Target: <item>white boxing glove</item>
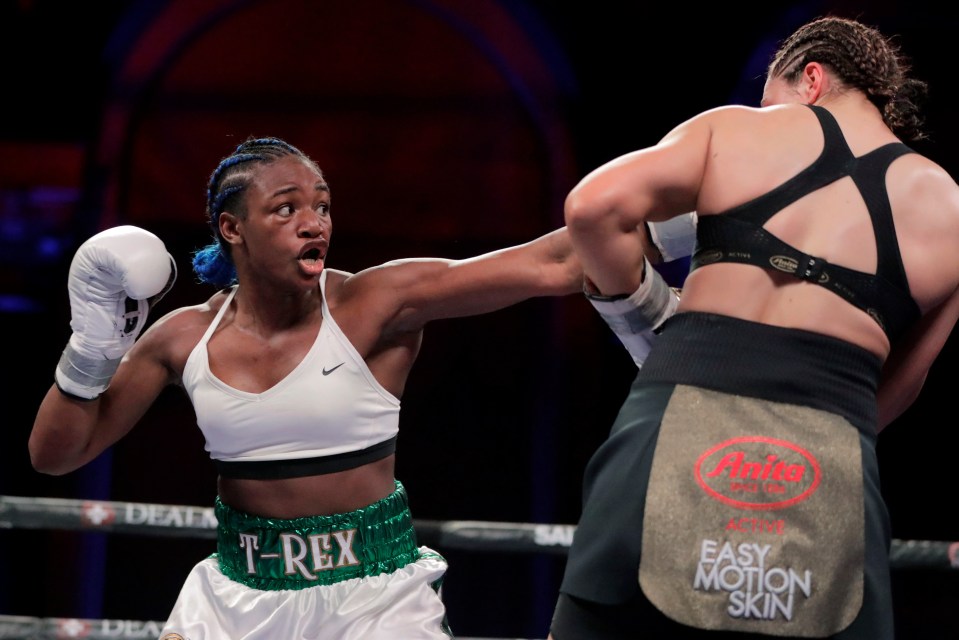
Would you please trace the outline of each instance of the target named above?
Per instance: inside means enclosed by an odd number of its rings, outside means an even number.
[[[641,367],[651,349],[656,330],[675,312],[679,302],[678,292],[669,286],[646,259],[643,280],[635,292],[629,295],[603,296],[589,291],[589,281],[583,293],[626,348],[637,367]]]
[[[132,346],[145,325],[150,307],[169,291],[176,279],[176,264],[157,235],[135,226],[125,225],[108,229],[93,236],[81,245],[74,256],[69,270],[68,285],[71,310],[71,328],[73,332],[57,366],[54,378],[59,389],[66,394],[81,399],[94,399],[106,390],[123,356]]]
[[[692,255],[695,249],[697,224],[698,220],[697,213],[693,211],[662,222],[653,222],[647,223],[647,230],[650,238],[659,251],[664,263],[684,257]]]

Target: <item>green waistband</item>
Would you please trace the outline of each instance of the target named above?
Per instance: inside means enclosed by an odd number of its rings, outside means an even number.
[[[349,579],[392,572],[418,559],[418,548],[405,490],[400,482],[396,481],[396,489],[391,495],[366,507],[348,513],[290,519],[274,519],[258,517],[232,509],[216,499],[215,512],[218,522],[217,554],[221,571],[232,580],[260,590],[300,589],[320,585],[327,585]]]

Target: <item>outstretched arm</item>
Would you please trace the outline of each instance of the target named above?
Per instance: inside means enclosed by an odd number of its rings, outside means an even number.
[[[429,258],[397,260],[357,273],[344,283],[342,291],[343,300],[348,302],[352,297],[365,297],[371,303],[363,308],[377,308],[383,315],[383,332],[416,332],[431,320],[476,315],[494,311],[534,297],[567,295],[581,291],[583,274],[579,259],[573,252],[566,227],[553,231],[527,243],[460,260]]]
[[[647,261],[645,277],[641,266],[636,273],[637,288],[631,295],[613,298],[600,295],[584,276],[578,256],[573,252],[568,230],[561,228],[529,243],[459,261],[429,259],[396,261],[357,275],[344,289],[358,291],[371,288],[381,300],[372,307],[385,312],[384,333],[419,331],[429,320],[487,313],[533,297],[583,293],[626,347],[637,366],[641,366],[648,352],[653,331],[675,310],[679,298]],[[683,251],[674,243],[656,243],[656,257],[663,251]]]

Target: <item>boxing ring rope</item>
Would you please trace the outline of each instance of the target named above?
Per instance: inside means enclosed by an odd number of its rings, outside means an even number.
[[[108,501],[91,501],[71,499],[0,496],[0,528],[75,530],[167,537],[216,538],[216,521],[213,507]],[[566,554],[573,537],[575,525],[469,521],[414,520],[414,526],[421,543],[440,549],[453,549],[481,552]],[[160,621],[113,620],[90,620],[71,618],[38,618],[0,614],[0,640],[11,639],[38,640],[70,638],[86,638],[90,640],[118,640],[156,638],[162,626]],[[890,561],[892,569],[959,570],[959,542],[892,539]],[[460,636],[458,640],[485,640]]]

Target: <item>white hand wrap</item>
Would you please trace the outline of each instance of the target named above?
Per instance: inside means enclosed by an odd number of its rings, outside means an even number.
[[[145,325],[149,309],[171,288],[176,277],[176,265],[160,239],[152,233],[134,226],[125,225],[109,229],[93,236],[81,245],[71,262],[68,283],[71,311],[71,328],[73,332],[55,371],[55,380],[59,389],[68,395],[83,399],[94,399],[106,390],[123,356],[132,346]]]
[[[647,227],[650,238],[660,252],[664,262],[669,262],[684,257],[692,255],[694,251],[696,242],[697,212],[690,212],[662,222],[648,223]]]
[[[587,298],[626,348],[637,367],[641,367],[650,350],[656,331],[669,316],[673,315],[680,301],[677,292],[671,288],[647,260],[645,266],[645,277],[637,290],[629,296],[616,296],[610,297],[584,292]]]

